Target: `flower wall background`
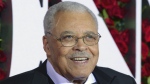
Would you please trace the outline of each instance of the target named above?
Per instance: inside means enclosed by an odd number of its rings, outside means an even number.
[[[0,0],[0,80],[4,80],[2,79],[6,78],[6,70],[5,66],[4,66],[7,59],[7,58],[2,48],[2,42],[3,40],[1,36],[2,32],[2,27],[1,14],[4,10],[6,6],[5,1],[4,0]]]
[[[150,84],[150,15],[149,17],[150,11],[150,5],[149,5],[147,0],[143,0],[142,3],[142,74],[141,72],[142,78],[142,84]]]
[[[94,0],[95,3],[100,13],[100,16],[103,17],[104,20],[107,25],[108,28],[121,53],[128,65],[133,75],[135,76],[135,43],[136,45],[135,38],[135,28],[136,30],[135,23],[135,3],[134,5],[135,1],[133,0]],[[142,77],[141,81],[142,80],[141,84],[150,84],[150,50],[149,52],[150,46],[150,15],[149,17],[150,11],[150,7],[147,0],[142,0],[142,12],[141,10],[142,16],[142,45],[141,53],[142,59],[141,58],[142,64],[142,71],[141,73]]]
[[[135,76],[135,1],[133,0],[94,0],[95,4],[97,7],[100,13],[99,16],[103,18],[111,34],[114,39],[114,40],[126,62],[133,75]]]
[[[11,58],[12,52],[12,28],[13,30],[12,25],[12,7],[11,0],[0,0],[0,80],[2,80],[8,77],[9,77],[10,69]]]

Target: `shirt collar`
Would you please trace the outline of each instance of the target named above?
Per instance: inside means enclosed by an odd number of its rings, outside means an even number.
[[[47,61],[46,66],[47,73],[50,78],[52,79],[55,84],[72,84],[74,83],[70,83],[67,79],[60,75],[55,71],[53,67],[49,61]],[[86,82],[84,83],[86,84],[90,84],[96,82],[96,79],[95,79],[93,74],[91,73],[88,78]]]

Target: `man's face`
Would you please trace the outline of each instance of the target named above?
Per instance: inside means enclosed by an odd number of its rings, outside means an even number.
[[[55,37],[49,34],[47,34],[47,35],[43,37],[44,48],[47,54],[48,60],[50,61],[56,72],[68,79],[69,81],[76,80],[86,80],[86,79],[93,70],[98,60],[99,51],[98,46],[98,44],[91,46],[86,45],[83,41],[82,39],[78,39],[78,41],[75,46],[69,47],[64,47],[61,43],[61,42],[55,39]],[[87,12],[82,13],[74,12],[58,12],[55,17],[55,26],[50,32],[57,37],[60,38],[60,36],[73,36],[80,37],[84,36],[88,33],[93,33],[97,34],[97,28],[96,24],[90,14],[86,13]],[[67,39],[70,39],[70,37],[67,37]]]

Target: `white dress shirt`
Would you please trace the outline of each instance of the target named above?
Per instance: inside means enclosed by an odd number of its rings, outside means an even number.
[[[54,69],[50,62],[47,60],[46,69],[47,67],[47,72],[48,76],[52,79],[55,84],[74,84],[72,83],[71,83],[65,78],[57,73]],[[96,82],[96,80],[92,73],[91,73],[85,83],[86,84],[91,84],[95,82]]]

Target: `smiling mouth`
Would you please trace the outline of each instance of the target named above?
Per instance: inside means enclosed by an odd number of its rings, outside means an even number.
[[[71,58],[71,60],[76,61],[85,61],[89,60],[89,58],[81,57],[74,57],[76,58]]]

